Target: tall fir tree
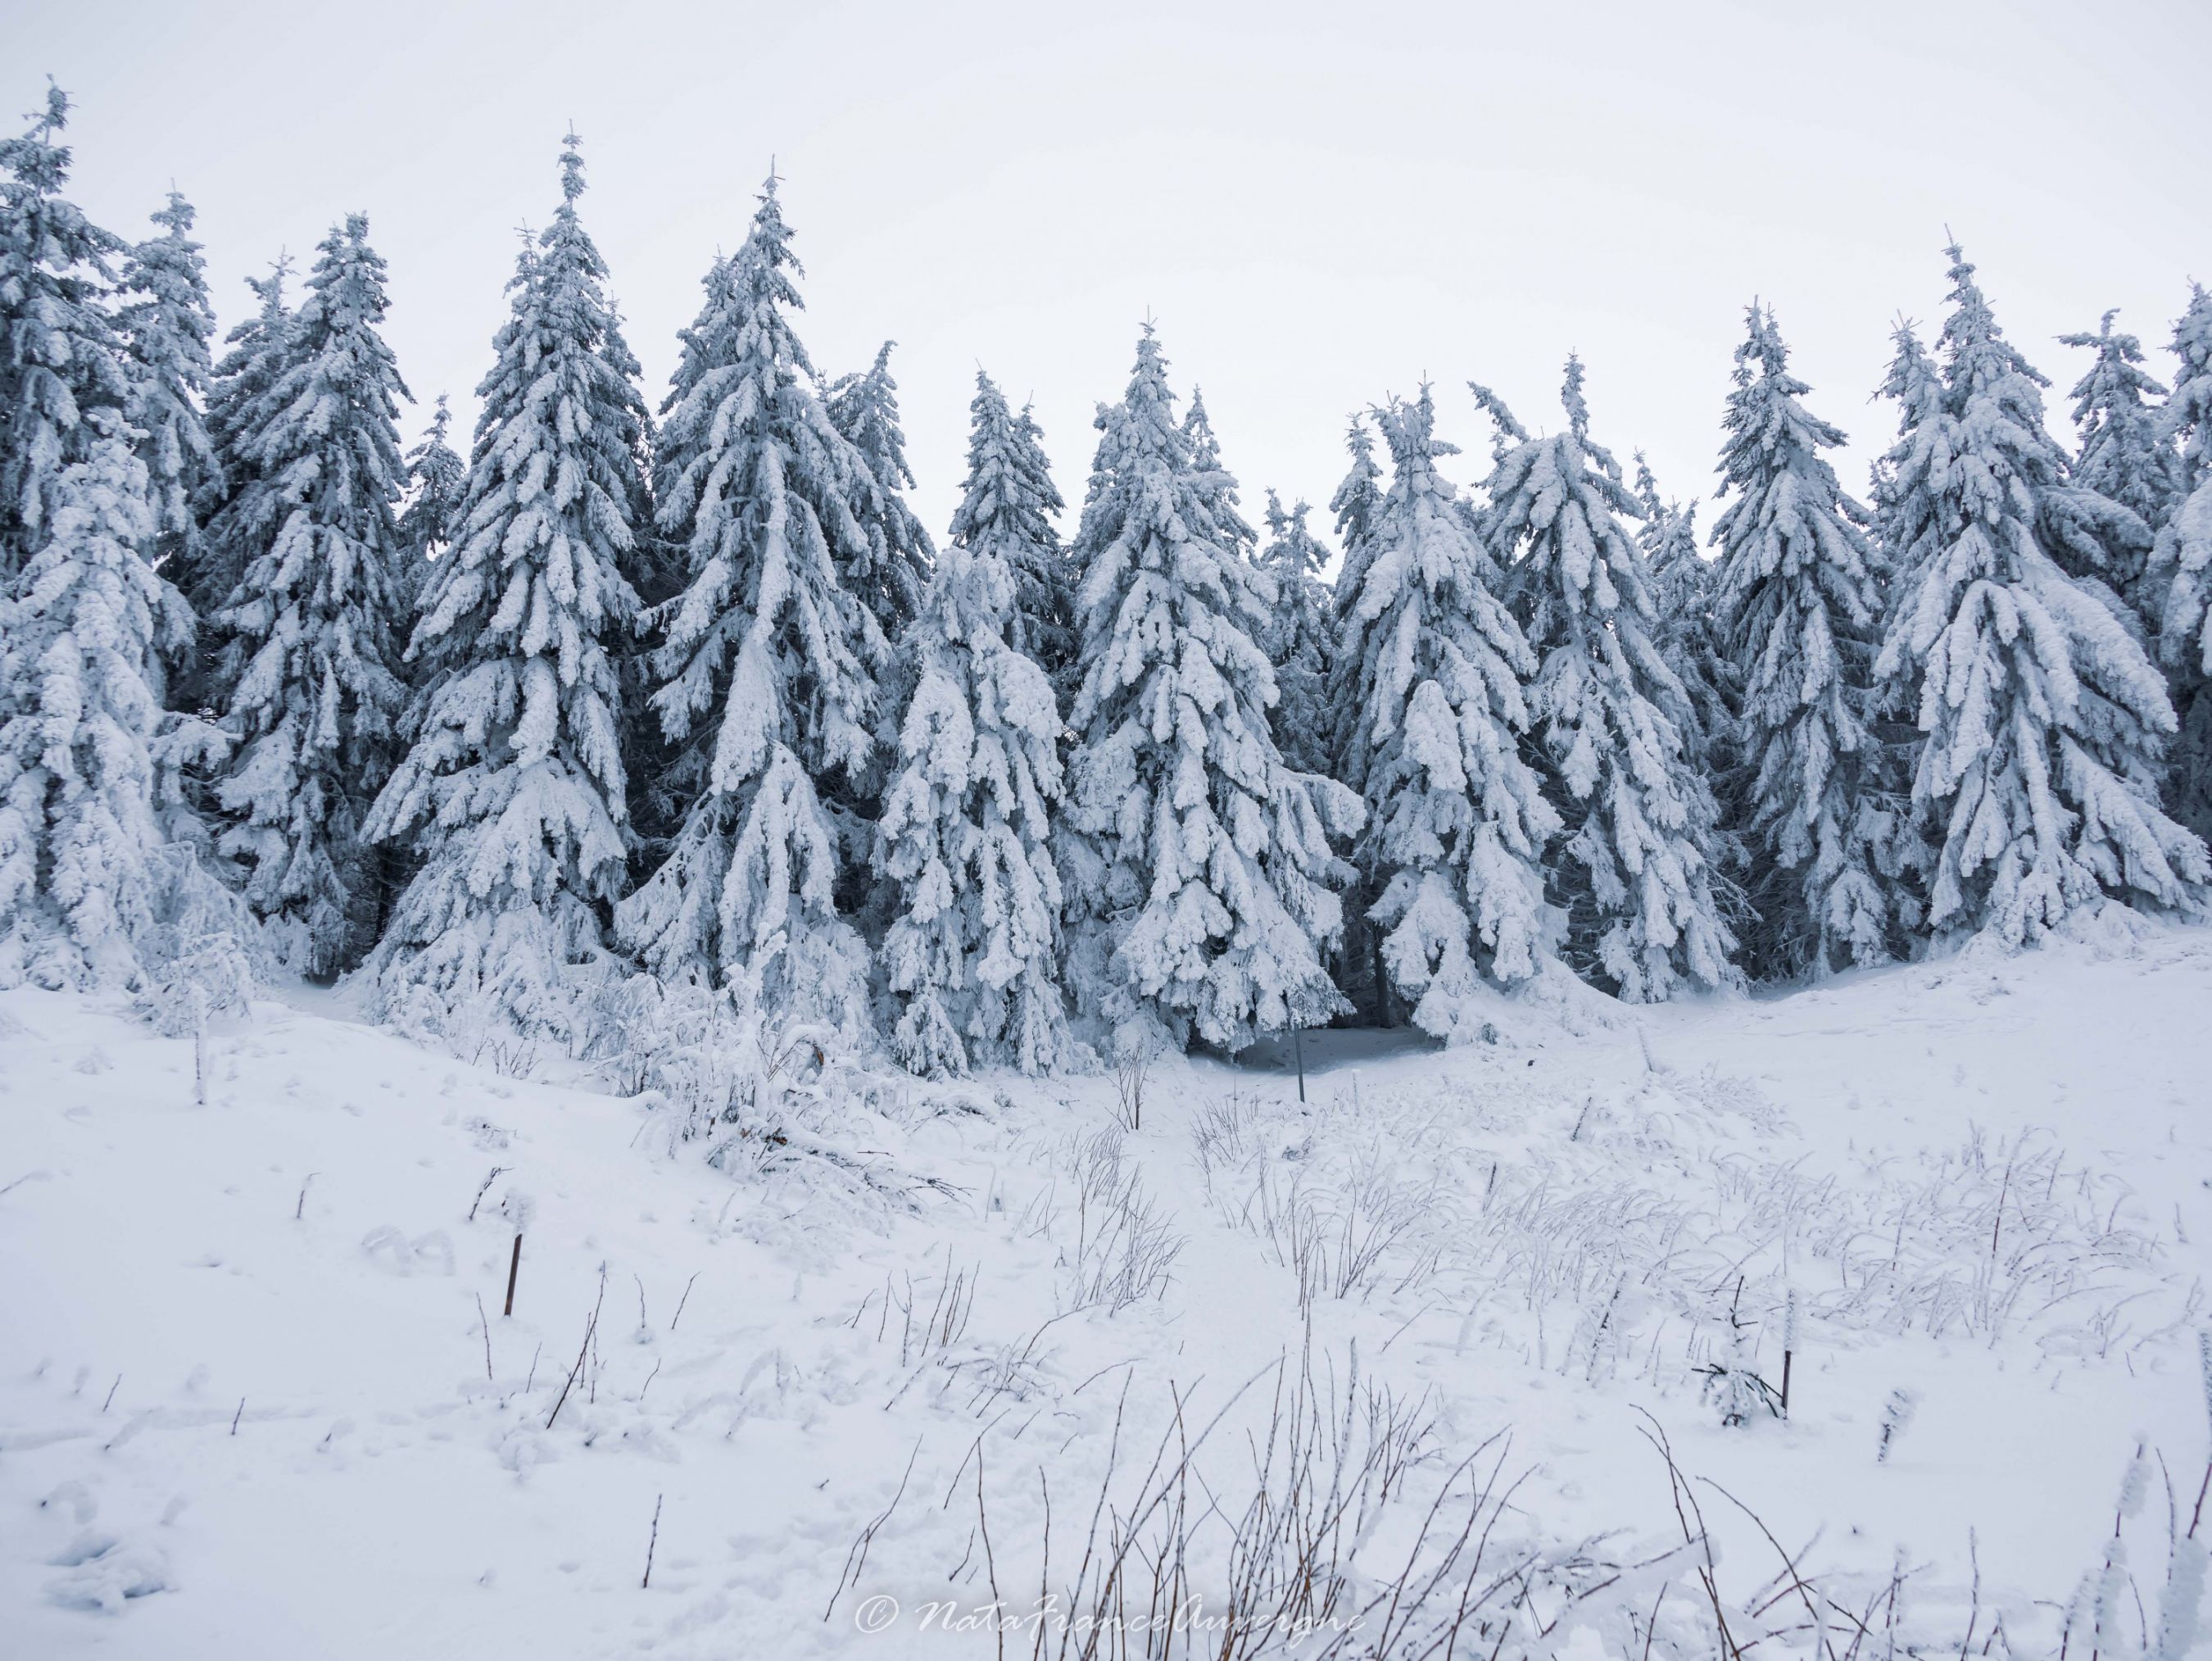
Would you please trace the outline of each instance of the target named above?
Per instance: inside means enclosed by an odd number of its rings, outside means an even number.
[[[2178,818],[2201,838],[2212,839],[2212,293],[2193,285],[2191,304],[2175,325],[2171,348],[2178,361],[2172,394],[2160,413],[2160,439],[2176,456],[2176,484],[2164,522],[2160,525],[2145,587],[2145,610],[2157,635],[2161,659],[2168,670],[2180,728],[2171,757],[2167,796]]]
[[[2209,869],[2203,844],[2160,811],[2158,788],[2164,745],[2175,727],[2166,690],[2107,587],[2069,578],[2051,545],[2053,496],[2086,497],[2045,428],[2039,377],[2005,340],[1961,251],[1951,247],[1951,311],[1942,332],[1941,392],[1917,343],[1904,331],[1888,386],[1906,407],[1905,433],[1887,459],[1882,520],[1901,581],[1875,673],[1889,687],[1911,689],[1922,735],[1911,796],[1935,850],[1926,923],[1939,940],[1984,935],[2011,946],[2033,942],[2111,897],[2148,908],[2194,909]],[[2094,500],[2081,514],[2060,503],[2074,525],[2106,516]]]
[[[1349,612],[1364,587],[1366,567],[1371,557],[1371,528],[1383,496],[1382,471],[1375,458],[1373,432],[1363,416],[1356,414],[1349,420],[1345,443],[1351,464],[1328,502],[1342,558],[1332,593],[1333,619],[1340,651],[1350,626]],[[1329,733],[1335,777],[1345,777],[1349,764],[1345,752],[1362,718],[1360,701],[1339,678]]]
[[[2169,512],[2174,484],[2175,457],[2158,435],[2158,412],[2144,398],[2162,398],[2166,389],[2141,368],[2144,357],[2136,338],[2113,331],[2114,312],[2107,311],[2095,333],[2078,332],[2060,337],[2060,344],[2089,350],[2095,354],[2091,368],[2072,390],[2073,414],[2081,447],[2065,477],[2093,502],[2114,503],[2128,511],[2125,516],[2100,511],[2091,516],[2087,534],[2058,537],[2052,551],[2070,575],[2099,579],[2133,608],[2141,609],[2153,534]]]
[[[405,456],[407,497],[398,520],[401,552],[395,587],[406,603],[404,614],[412,624],[423,589],[432,575],[431,565],[454,538],[466,486],[468,466],[447,441],[452,416],[447,394],[440,393],[422,436]]]
[[[1811,389],[1788,370],[1788,352],[1771,312],[1754,303],[1747,312],[1747,339],[1737,348],[1720,462],[1723,496],[1734,496],[1713,530],[1720,636],[1741,693],[1741,773],[1735,779],[1731,818],[1750,844],[1747,871],[1755,921],[1746,929],[1745,952],[1754,975],[1782,979],[1876,964],[1896,955],[1906,916],[1887,862],[1895,826],[1881,743],[1869,727],[1872,666],[1879,644],[1882,604],[1859,506],[1844,494],[1824,451],[1848,442],[1843,431],[1811,414],[1800,401]]]
[[[119,407],[79,409],[66,429],[77,457],[39,484],[35,545],[12,593],[0,596],[0,988],[29,983],[66,990],[138,987],[164,882],[157,861],[165,834],[156,815],[162,687],[161,659],[190,638],[190,615],[180,597],[144,557],[156,533],[146,467]]]
[[[617,910],[619,934],[664,978],[690,974],[738,983],[770,1012],[859,1024],[865,1019],[866,960],[857,933],[836,904],[840,879],[867,827],[853,829],[851,855],[823,788],[833,782],[854,788],[870,768],[881,634],[872,611],[840,580],[875,559],[865,520],[879,494],[866,459],[836,429],[817,392],[813,370],[786,313],[801,305],[792,276],[799,270],[770,179],[743,247],[709,271],[703,309],[689,330],[656,442],[657,514],[662,535],[684,551],[690,576],[684,591],[659,609],[654,666],[663,682],[652,701],[671,751],[659,788],[679,819],[659,867]]]
[[[2143,369],[2144,354],[2136,337],[2113,330],[2114,311],[2106,312],[2095,333],[2079,332],[2060,337],[2060,343],[2094,352],[2092,365],[2072,389],[2073,417],[2081,444],[2071,473],[2075,482],[2129,508],[2154,531],[2170,518],[2179,484],[2179,459],[2162,424],[2160,406],[2168,389]],[[2140,571],[2119,574],[2121,592],[2133,596],[2142,577]]]
[[[1695,499],[1686,504],[1664,500],[1641,452],[1636,453],[1635,496],[1643,518],[1634,534],[1644,557],[1656,619],[1651,638],[1686,691],[1686,702],[1669,712],[1680,726],[1692,763],[1711,781],[1729,771],[1735,755],[1738,689],[1720,643],[1716,601],[1717,571],[1698,551]]]
[[[897,731],[897,758],[878,822],[878,863],[896,895],[883,949],[888,986],[900,1008],[890,1039],[901,1062],[918,1074],[963,1074],[971,1063],[1001,1063],[1032,1074],[1058,1069],[1073,1056],[1058,965],[1061,894],[1052,852],[1051,812],[1061,792],[1059,711],[1049,677],[1012,637],[1022,618],[1015,556],[1036,545],[1024,507],[1035,505],[1028,486],[1008,475],[1008,412],[986,379],[975,401],[968,480],[921,615],[901,640],[913,684]]]
[[[175,580],[201,621],[200,650],[203,666],[211,666],[221,656],[222,636],[213,619],[228,602],[268,531],[276,504],[273,486],[252,452],[269,391],[292,367],[294,334],[284,286],[292,269],[289,257],[281,257],[264,277],[246,278],[257,302],[254,313],[225,335],[226,351],[214,367],[204,420],[215,455],[216,471],[196,508],[203,530],[192,560],[177,573]]]
[[[1063,666],[1072,665],[1079,644],[1074,599],[1081,575],[1072,566],[1069,552],[1054,521],[1066,508],[1066,502],[1054,481],[1042,426],[1035,416],[1033,402],[1026,401],[1015,417],[1018,465],[1042,525],[1042,548],[1050,551],[1050,562],[1041,560],[1032,579],[1024,579],[1018,572],[1018,581],[1034,581],[1036,593],[1050,595],[1049,604],[1036,606],[1035,616],[1054,619],[1054,628],[1046,636],[1043,649],[1031,653],[1060,685]]]
[[[1241,557],[1250,560],[1258,547],[1257,532],[1239,514],[1237,482],[1224,464],[1220,447],[1204,402],[1202,389],[1194,387],[1182,426],[1197,496],[1212,522]]]
[[[1109,411],[1077,551],[1082,567],[1083,675],[1069,717],[1076,739],[1061,868],[1081,1007],[1105,1019],[1118,1053],[1197,1039],[1233,1051],[1264,1032],[1323,1021],[1342,1004],[1320,960],[1341,924],[1329,835],[1355,831],[1363,818],[1357,797],[1337,783],[1288,769],[1268,733],[1273,673],[1254,636],[1267,621],[1259,575],[1207,507],[1208,496],[1234,484],[1199,471],[1175,414],[1158,344],[1146,326],[1125,401]]]
[[[1561,824],[1521,751],[1531,724],[1525,690],[1538,665],[1525,637],[1498,593],[1501,575],[1477,533],[1470,507],[1437,468],[1457,447],[1433,436],[1433,405],[1425,387],[1419,401],[1376,412],[1394,464],[1389,485],[1359,527],[1364,557],[1355,588],[1343,593],[1340,675],[1356,717],[1345,752],[1345,783],[1363,792],[1368,818],[1356,855],[1389,983],[1412,1003],[1412,1020],[1437,1037],[1464,1039],[1481,1028],[1483,984],[1508,987],[1530,983],[1554,961],[1545,910],[1542,853]]]
[[[968,480],[950,528],[951,538],[972,549],[987,549],[1006,565],[1014,587],[1008,642],[1056,678],[1074,659],[1073,602],[1066,559],[1052,520],[1065,506],[1050,478],[1039,429],[1026,408],[1018,417],[988,375],[979,370],[972,404]]]
[[[1333,775],[1331,669],[1334,660],[1334,598],[1320,575],[1328,562],[1328,551],[1307,527],[1310,506],[1301,499],[1285,510],[1273,490],[1267,490],[1265,516],[1269,537],[1256,562],[1273,585],[1274,599],[1259,642],[1274,668],[1279,697],[1270,720],[1278,748],[1293,771]]]
[[[258,915],[276,925],[271,945],[304,973],[325,976],[349,965],[378,935],[386,897],[382,861],[363,839],[362,822],[392,766],[404,690],[398,675],[395,506],[402,492],[396,404],[408,394],[380,329],[388,310],[384,263],[368,245],[366,216],[353,215],[327,234],[289,332],[285,367],[248,411],[240,450],[252,473],[228,528],[248,557],[236,589],[215,619],[226,634],[224,721],[237,746],[215,794],[228,819],[218,845],[247,866],[245,894]]]
[[[94,224],[61,193],[67,184],[71,152],[59,142],[70,106],[60,88],[50,86],[45,105],[21,137],[0,142],[0,594],[5,594],[49,537],[65,472],[90,456],[95,436],[84,420],[95,409],[129,410],[131,389],[125,352],[104,303],[116,277],[110,261],[125,252],[121,240]]]
[[[195,210],[173,189],[163,209],[151,216],[162,233],[136,246],[124,267],[123,289],[128,297],[118,319],[129,348],[132,388],[130,417],[141,434],[140,452],[146,464],[155,527],[154,552],[158,566],[171,581],[198,569],[204,561],[200,516],[208,500],[220,490],[220,470],[204,413],[212,376],[210,346],[216,327],[200,244],[191,238]]]
[[[860,510],[870,556],[864,563],[848,565],[842,573],[845,587],[871,611],[884,642],[896,641],[918,613],[935,554],[930,536],[904,498],[915,482],[907,458],[896,391],[888,362],[896,342],[884,342],[868,370],[842,375],[829,389],[824,401],[832,423],[863,457],[875,492]]]
[[[1362,590],[1373,546],[1370,532],[1383,494],[1382,472],[1374,456],[1374,435],[1363,415],[1355,412],[1348,420],[1345,442],[1351,463],[1328,502],[1342,557],[1331,592],[1333,648],[1340,663],[1352,663],[1345,642],[1351,630],[1349,610]],[[1378,1026],[1393,1025],[1397,1013],[1391,1005],[1389,975],[1382,959],[1382,932],[1370,922],[1370,914],[1380,892],[1357,867],[1346,894],[1343,932],[1334,961],[1334,978],[1341,991]],[[1326,739],[1332,776],[1342,781],[1352,776],[1355,767],[1350,752],[1364,716],[1364,706],[1348,672],[1333,676]]]
[[[450,551],[434,564],[410,655],[420,660],[422,688],[407,724],[412,744],[371,812],[367,835],[410,842],[421,866],[398,903],[375,959],[379,995],[387,1012],[442,1015],[464,1006],[486,1004],[518,1029],[568,1038],[574,1033],[574,970],[604,964],[603,919],[623,885],[626,794],[619,734],[620,687],[608,644],[628,630],[637,600],[621,572],[637,540],[634,520],[642,500],[646,410],[606,289],[607,271],[576,210],[585,186],[580,141],[571,133],[562,152],[562,204],[510,283],[511,316],[494,339],[495,367],[477,390],[483,404]]]
[[[1505,595],[1540,664],[1528,696],[1540,776],[1565,829],[1549,867],[1550,896],[1567,916],[1565,959],[1581,975],[1629,1001],[1659,1001],[1681,988],[1734,985],[1733,938],[1717,897],[1711,852],[1716,810],[1709,788],[1692,765],[1676,715],[1688,697],[1650,638],[1656,618],[1641,551],[1618,517],[1638,513],[1612,454],[1589,439],[1580,361],[1570,358],[1563,395],[1569,428],[1556,436],[1533,440],[1487,388],[1473,388],[1499,430],[1485,527],[1493,555],[1505,569]]]

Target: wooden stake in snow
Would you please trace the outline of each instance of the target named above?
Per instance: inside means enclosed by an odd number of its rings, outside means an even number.
[[[510,1270],[502,1317],[511,1317],[513,1313],[520,1252],[522,1246],[522,1236],[519,1232],[514,1238],[511,1257]]]
[[[657,1542],[658,1523],[665,1495],[657,1495],[644,1573],[641,1584],[641,1590],[649,1588],[650,1576]]]
[[[1303,1062],[1302,1028],[1294,1023],[1292,1028],[1294,1052],[1297,1078],[1298,1098],[1302,1105],[1306,1102],[1305,1076]]]

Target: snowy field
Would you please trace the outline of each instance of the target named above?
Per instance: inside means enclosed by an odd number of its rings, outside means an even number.
[[[298,991],[210,1039],[206,1104],[196,1103],[193,1049],[90,1001],[29,991],[0,995],[0,1647],[19,1658],[781,1657],[1085,1653],[1080,1624],[984,1632],[976,1605],[1150,1608],[1281,1611],[1274,1654],[1413,1653],[1458,1618],[1461,1653],[1707,1653],[1759,1640],[1760,1655],[1927,1645],[2055,1653],[2070,1600],[2081,1652],[2139,1652],[2158,1628],[2172,1515],[2185,1533],[2207,1463],[2203,1278],[2212,1260],[2212,932],[2142,925],[2129,937],[1878,971],[1785,998],[1618,1008],[1576,1031],[1501,1014],[1500,1042],[1443,1051],[1369,1033],[1310,1037],[1306,1108],[1280,1056],[1157,1064],[1126,1129],[1122,1079],[883,1088],[846,1169],[769,1150],[732,1177],[653,1113],[528,1053],[438,1054],[355,1021],[340,998]],[[1738,1383],[1747,1425],[1721,1423],[1732,1366],[1779,1387],[1785,1332],[1793,1354],[1786,1421]],[[2124,1476],[2141,1443],[2148,1482],[2107,1571]],[[501,1313],[517,1221],[525,1228],[514,1315]]]

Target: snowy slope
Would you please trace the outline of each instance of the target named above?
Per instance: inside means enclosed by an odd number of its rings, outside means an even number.
[[[1729,1609],[1753,1605],[1780,1561],[1725,1488],[1835,1591],[1865,1607],[1904,1567],[1908,1626],[1947,1633],[2000,1615],[2016,1649],[2054,1642],[2061,1604],[2101,1559],[2137,1438],[2165,1458],[2185,1529],[2208,1451],[2197,1340],[2212,1230],[2212,932],[2147,928],[2020,958],[1900,967],[1775,1001],[1684,1002],[1568,1031],[1522,1015],[1507,1042],[1442,1052],[1379,1034],[1313,1035],[1305,1110],[1279,1056],[1156,1065],[1137,1129],[1117,1132],[1115,1079],[902,1088],[866,1124],[871,1158],[913,1183],[905,1202],[862,1196],[819,1171],[733,1181],[668,1137],[665,1117],[592,1089],[504,1076],[537,1057],[437,1054],[356,1023],[327,995],[299,991],[210,1041],[208,1104],[195,1104],[192,1049],[85,1000],[19,991],[0,1001],[0,1652],[29,1658],[995,1654],[993,1638],[922,1631],[930,1599],[1032,1601],[1075,1581],[1119,1417],[1116,1500],[1133,1494],[1180,1400],[1187,1439],[1228,1409],[1194,1460],[1190,1592],[1218,1600],[1226,1572],[1203,1540],[1245,1509],[1272,1408],[1310,1376],[1327,1422],[1404,1449],[1346,1539],[1358,1574],[1389,1577],[1434,1499],[1498,1471],[1495,1549],[1611,1561],[1641,1561],[1683,1542],[1666,1469],[1644,1431],[1663,1428],[1712,1536]],[[1745,1323],[1741,1359],[1778,1383],[1785,1302],[1798,1303],[1790,1418],[1723,1429],[1694,1369],[1729,1357],[1729,1311]],[[2148,1508],[2129,1528],[2142,1607],[2123,1599],[2130,1647],[2157,1624],[2167,1501],[2154,1463]],[[1625,1591],[1594,1594],[1535,1651],[1593,1654],[1624,1642]],[[1634,1583],[1644,1616],[1664,1579],[1662,1640],[1711,1632],[1686,1557]],[[499,1315],[516,1218],[526,1226],[514,1317]],[[1886,1401],[1903,1388],[1917,1404],[1878,1463]]]

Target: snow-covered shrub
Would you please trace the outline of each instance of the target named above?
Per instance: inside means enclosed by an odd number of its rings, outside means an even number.
[[[778,1019],[748,977],[718,989],[694,978],[670,982],[641,973],[604,986],[594,997],[584,1056],[617,1091],[651,1110],[665,1150],[694,1149],[711,1165],[731,1175],[769,1178],[788,1176],[878,1214],[884,1204],[912,1210],[923,1191],[947,1191],[940,1180],[902,1169],[881,1152],[881,1138],[896,1138],[899,1116],[915,1104],[914,1080],[869,1068],[832,1026]],[[979,1110],[972,1098],[922,1103],[924,1111]]]
[[[1756,1369],[1753,1341],[1753,1325],[1743,1320],[1731,1308],[1728,1348],[1724,1359],[1710,1361],[1698,1371],[1700,1377],[1700,1398],[1717,1409],[1723,1427],[1744,1427],[1761,1417],[1781,1417],[1782,1405],[1779,1393]]]
[[[211,1018],[246,1014],[257,981],[267,970],[253,919],[241,901],[207,868],[193,847],[179,843],[161,849],[156,856],[161,876],[155,891],[152,922],[139,946],[145,973],[137,1003],[142,1012],[164,1036],[180,1037],[203,1032]]]

